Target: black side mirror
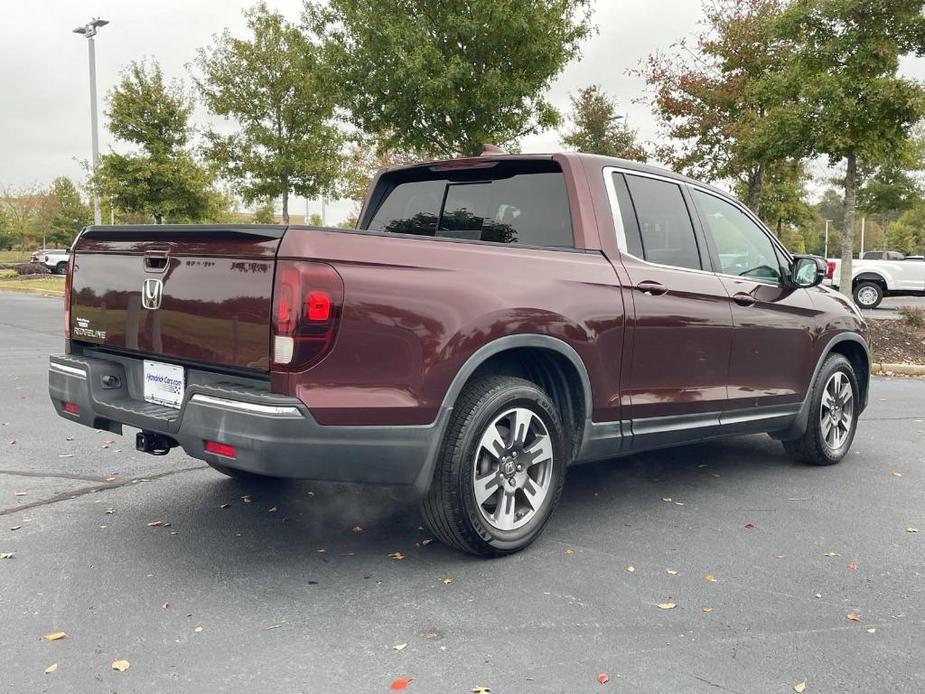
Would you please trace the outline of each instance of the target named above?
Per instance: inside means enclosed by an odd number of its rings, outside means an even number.
[[[795,288],[807,288],[819,285],[825,277],[827,272],[827,261],[821,257],[810,255],[795,255],[790,270],[789,284]]]

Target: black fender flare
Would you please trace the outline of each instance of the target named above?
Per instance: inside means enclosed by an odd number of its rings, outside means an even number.
[[[434,426],[432,447],[414,485],[418,494],[425,494],[430,485],[443,440],[456,400],[473,373],[490,358],[502,352],[517,348],[535,348],[551,350],[563,356],[575,367],[582,385],[584,396],[585,413],[584,438],[588,435],[592,409],[592,393],[590,380],[585,364],[576,350],[563,340],[547,335],[528,333],[503,336],[487,343],[478,349],[466,360],[453,379],[444,397]]]
[[[871,360],[869,346],[862,336],[853,332],[843,332],[832,337],[822,351],[813,372],[806,395],[796,416],[790,427],[780,432],[774,432],[774,438],[785,440],[798,438],[806,432],[808,425],[809,414],[815,394],[816,380],[824,362],[836,345],[846,342],[854,342],[862,347],[867,361],[868,373],[862,376],[867,379],[868,384],[865,390],[858,415],[867,407],[869,395],[869,371]]]

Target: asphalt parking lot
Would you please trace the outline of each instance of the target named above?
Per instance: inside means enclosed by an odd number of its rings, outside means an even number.
[[[925,380],[877,379],[850,458],[833,468],[810,468],[790,462],[777,444],[762,435],[574,468],[549,529],[531,549],[510,558],[484,562],[427,541],[416,510],[374,490],[303,483],[249,486],[233,482],[177,452],[162,459],[134,452],[131,439],[79,427],[55,417],[46,395],[46,356],[61,348],[61,300],[0,294],[0,552],[14,555],[0,562],[0,692],[389,692],[392,681],[408,676],[407,692],[468,692],[481,685],[495,694],[542,692],[788,692],[804,681],[806,692],[923,692],[925,681]],[[68,637],[49,642],[42,636],[58,630]],[[115,660],[129,661],[124,673],[111,669]]]
[[[876,309],[870,310],[862,310],[861,313],[868,319],[873,318],[900,319],[901,317],[896,311],[899,307],[911,306],[925,308],[925,297],[886,297]]]

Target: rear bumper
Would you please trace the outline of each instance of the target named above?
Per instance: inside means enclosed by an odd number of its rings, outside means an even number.
[[[167,436],[191,457],[250,472],[277,477],[401,486],[409,494],[422,494],[428,488],[439,441],[450,410],[443,411],[433,424],[421,426],[320,426],[303,403],[295,398],[271,394],[256,386],[252,380],[215,374],[210,378],[190,378],[181,408],[177,410],[145,402],[140,393],[140,360],[117,357],[103,359],[69,355],[51,356],[49,366],[49,394],[58,415],[84,425],[121,434],[123,425]],[[237,450],[234,459],[205,451],[206,440],[232,445]],[[64,410],[64,403],[73,403],[79,410],[78,414]]]

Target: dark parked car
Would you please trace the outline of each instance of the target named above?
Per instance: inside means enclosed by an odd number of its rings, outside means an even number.
[[[818,465],[836,464],[847,454],[868,395],[869,359],[864,322],[848,299],[819,284],[827,268],[820,258],[791,255],[744,206],[718,189],[651,167],[609,158],[575,154],[486,156],[403,167],[382,171],[371,187],[355,230],[273,226],[170,226],[88,227],[76,243],[67,280],[66,354],[51,357],[49,391],[58,414],[81,424],[120,433],[124,424],[138,429],[137,448],[160,455],[177,446],[227,475],[288,477],[388,485],[421,502],[423,517],[436,536],[449,545],[484,556],[518,551],[537,537],[558,502],[568,465],[732,435],[769,432],[798,460]]]

